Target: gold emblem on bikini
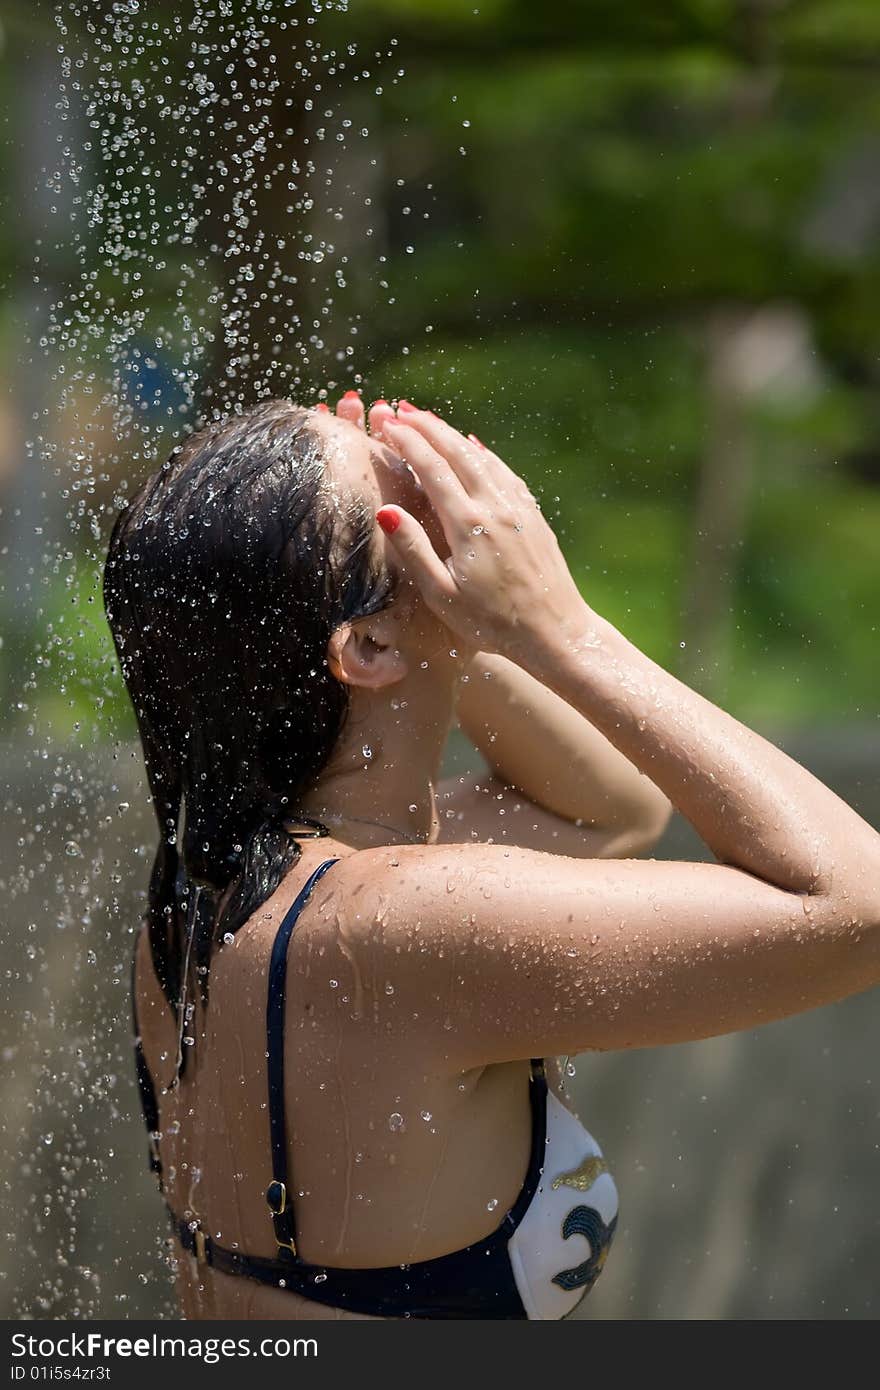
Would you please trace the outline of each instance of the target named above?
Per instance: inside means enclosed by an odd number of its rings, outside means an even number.
[[[588,1155],[576,1169],[557,1176],[552,1183],[552,1189],[556,1190],[563,1185],[569,1186],[580,1191],[587,1191],[601,1174],[607,1171],[607,1166],[602,1156]]]

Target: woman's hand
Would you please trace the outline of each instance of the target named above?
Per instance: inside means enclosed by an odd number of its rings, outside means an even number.
[[[462,640],[520,661],[550,632],[575,637],[584,632],[586,609],[555,536],[525,483],[499,457],[471,437],[467,438],[435,415],[400,402],[397,415],[382,413],[373,426],[412,469],[439,517],[451,554],[445,562],[441,560],[420,523],[400,506],[386,505],[376,516],[407,571],[433,612]]]
[[[381,437],[383,423],[387,420],[394,418],[394,409],[385,399],[377,399],[366,409],[362,399],[356,391],[349,390],[336,402],[335,413],[338,418],[345,419],[358,428],[369,432],[372,436]],[[330,408],[322,403],[317,408],[323,410]]]

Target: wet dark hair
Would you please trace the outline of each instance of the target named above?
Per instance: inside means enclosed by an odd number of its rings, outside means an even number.
[[[206,1004],[211,951],[225,933],[234,933],[273,892],[299,857],[301,848],[281,824],[327,762],[345,725],[349,693],[328,668],[325,648],[336,626],[384,609],[395,598],[395,577],[374,555],[374,514],[356,498],[344,514],[327,494],[324,441],[309,425],[310,412],[287,401],[272,399],[193,433],[139,489],[113,526],[104,574],[104,604],[125,682],[135,711],[160,838],[149,883],[147,916],[152,963],[166,998],[177,1012],[181,1039],[196,997]],[[178,1076],[185,1066],[186,1048],[178,1048]]]

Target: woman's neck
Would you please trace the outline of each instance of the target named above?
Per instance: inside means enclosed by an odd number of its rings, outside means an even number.
[[[327,768],[291,809],[291,822],[297,811],[324,822],[335,835],[337,830],[342,838],[386,844],[394,833],[405,842],[434,843],[439,831],[434,791],[453,714],[455,689],[451,687],[445,700],[435,687],[426,701],[424,690],[408,694],[403,687],[407,682],[365,700],[355,693],[344,733]]]

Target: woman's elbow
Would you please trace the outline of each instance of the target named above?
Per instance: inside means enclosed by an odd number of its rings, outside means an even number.
[[[668,798],[650,782],[646,794],[634,808],[624,831],[627,839],[627,847],[629,854],[643,854],[654,848],[664,834],[672,815],[673,808]]]

